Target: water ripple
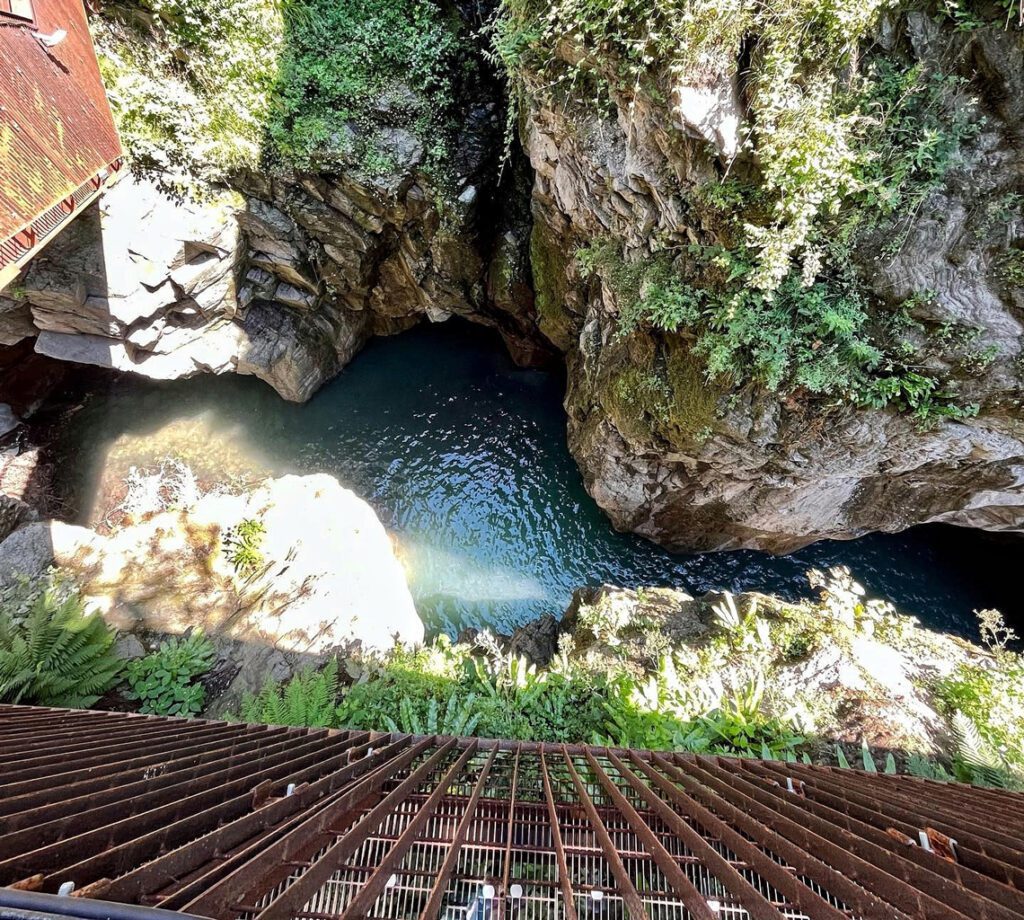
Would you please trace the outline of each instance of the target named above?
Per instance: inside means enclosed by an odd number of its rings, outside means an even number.
[[[396,535],[420,612],[432,627],[454,632],[467,624],[507,630],[546,611],[561,612],[575,587],[604,581],[629,586],[663,583],[698,592],[715,587],[768,590],[794,598],[806,593],[806,569],[846,563],[874,594],[887,597],[936,627],[973,634],[972,609],[995,605],[1019,623],[1022,619],[1013,573],[1022,542],[946,527],[919,528],[901,535],[877,535],[846,543],[824,542],[786,558],[753,552],[673,555],[642,539],[616,533],[588,496],[566,446],[561,381],[554,375],[516,369],[489,333],[451,323],[372,343],[343,374],[302,407],[282,401],[264,385],[250,378],[206,378],[167,384],[125,380],[91,396],[65,433],[65,487],[76,496],[83,519],[102,514],[105,490],[132,466],[165,454],[183,455],[211,477],[249,467],[254,473],[328,472],[366,498]]]

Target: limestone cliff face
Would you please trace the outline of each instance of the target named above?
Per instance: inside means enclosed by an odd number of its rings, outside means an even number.
[[[396,86],[374,114],[375,143],[387,154],[385,171],[370,174],[361,169],[300,172],[280,165],[263,172],[235,172],[219,187],[205,187],[199,201],[170,199],[149,179],[128,177],[56,240],[0,298],[0,345],[38,336],[36,350],[52,357],[168,379],[209,372],[253,374],[267,381],[286,399],[303,402],[342,368],[371,336],[397,333],[422,320],[441,321],[456,315],[496,328],[520,363],[536,363],[554,354],[534,323],[529,273],[529,215],[523,190],[515,207],[505,203],[522,177],[500,171],[504,114],[499,85],[489,78],[464,88],[457,133],[444,176],[431,167],[422,139],[404,127],[402,112],[387,107],[413,90]]]
[[[643,258],[655,249],[681,250],[707,232],[693,206],[695,188],[715,178],[737,149],[739,120],[747,116],[737,88],[740,74],[723,73],[693,87],[678,77],[657,103],[644,95],[613,96],[614,112],[544,105],[535,93],[524,117],[524,143],[535,171],[533,248],[539,327],[567,354],[569,443],[592,495],[619,528],[640,533],[672,548],[705,550],[752,547],[784,552],[821,538],[851,538],[873,530],[897,530],[933,520],[997,530],[1024,528],[1024,418],[1021,413],[1020,362],[1024,291],[999,268],[1018,252],[1024,232],[1017,191],[1024,163],[1020,141],[1023,59],[1017,35],[989,27],[967,38],[917,13],[889,22],[883,40],[924,61],[941,55],[974,83],[985,107],[983,127],[970,143],[963,166],[953,171],[905,225],[906,240],[895,256],[883,255],[886,239],[868,240],[855,255],[880,302],[894,304],[927,290],[935,295],[915,308],[915,320],[973,328],[985,365],[975,368],[961,350],[922,347],[931,370],[955,377],[963,400],[981,407],[978,416],[922,431],[912,418],[895,411],[828,407],[748,387],[724,393],[707,383],[688,354],[686,336],[639,331],[624,338],[617,334],[620,309],[614,284],[586,278],[572,253],[598,238],[610,239],[627,254]],[[998,201],[1015,204],[992,220]],[[733,169],[757,169],[740,157]]]

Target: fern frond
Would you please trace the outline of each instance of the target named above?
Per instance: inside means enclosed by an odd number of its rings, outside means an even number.
[[[955,711],[952,721],[952,731],[956,747],[955,766],[961,779],[980,785],[1002,788],[1006,788],[1014,785],[1014,779],[1005,761],[983,736],[974,722],[962,712]]]
[[[39,705],[79,708],[91,706],[119,680],[123,664],[112,651],[116,636],[98,613],[86,614],[80,594],[59,592],[51,584],[39,593],[25,617],[17,622],[0,613],[0,701],[33,703]]]

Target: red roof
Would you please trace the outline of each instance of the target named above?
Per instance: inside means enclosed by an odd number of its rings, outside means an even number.
[[[0,219],[0,245],[72,195],[121,156],[121,147],[102,83],[82,0],[34,0],[35,23],[0,12]],[[52,36],[60,30],[67,36],[47,49],[37,36]]]

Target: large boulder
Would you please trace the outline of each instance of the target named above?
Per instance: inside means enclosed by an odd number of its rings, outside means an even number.
[[[50,358],[130,372],[156,379],[176,379],[202,373],[238,372],[262,377],[288,399],[304,400],[341,367],[329,329],[308,316],[293,290],[268,273],[247,269],[268,281],[257,290],[245,278],[248,251],[240,224],[249,204],[242,194],[219,189],[200,202],[172,199],[151,182],[127,176],[62,232],[0,299],[5,341],[36,335],[35,351]],[[288,280],[297,281],[295,270],[289,268]],[[247,286],[239,294],[240,275]]]
[[[36,575],[52,564],[73,577],[82,589],[88,605],[100,610],[109,623],[124,631],[139,634],[178,634],[200,626],[212,637],[312,656],[341,648],[390,649],[396,642],[421,643],[425,634],[389,536],[370,507],[328,475],[272,479],[245,495],[209,493],[187,509],[161,511],[106,535],[53,521],[26,524],[0,544],[0,582],[7,582],[19,574]],[[253,541],[254,555],[249,565],[237,567],[230,534],[244,522],[256,522],[264,531]]]
[[[633,590],[607,585],[578,590],[561,622],[557,646],[575,665],[602,674],[629,674],[651,701],[660,699],[666,708],[694,715],[745,697],[764,713],[784,718],[803,732],[858,746],[865,740],[872,748],[930,752],[949,750],[950,727],[935,691],[936,683],[954,675],[962,664],[983,668],[993,664],[992,653],[954,636],[932,632],[880,602],[866,601],[845,570],[834,570],[826,577],[816,572],[814,582],[823,588],[821,600],[790,603],[764,594],[712,592],[696,599],[677,589],[643,587]]]

